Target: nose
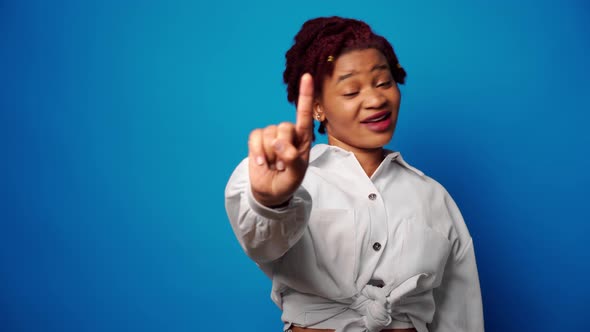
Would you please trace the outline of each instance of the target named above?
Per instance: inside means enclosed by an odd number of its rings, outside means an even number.
[[[364,102],[364,107],[367,109],[381,109],[385,106],[387,102],[387,98],[385,98],[385,97],[379,89],[375,88],[368,90]]]

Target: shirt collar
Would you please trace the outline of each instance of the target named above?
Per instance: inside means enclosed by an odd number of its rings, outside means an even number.
[[[333,153],[340,154],[344,156],[349,156],[353,153],[339,147],[331,145],[325,144],[317,144],[312,147],[310,154],[310,163],[311,163],[328,153]],[[396,162],[402,166],[410,170],[420,176],[424,176],[423,172],[407,163],[402,157],[400,152],[386,149],[387,154],[384,161],[392,160]]]

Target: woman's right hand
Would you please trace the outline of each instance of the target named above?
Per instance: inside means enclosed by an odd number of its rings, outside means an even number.
[[[301,78],[297,108],[296,123],[284,122],[278,125],[271,125],[265,128],[253,130],[250,135],[248,144],[249,148],[249,175],[252,194],[257,201],[267,207],[274,207],[279,206],[289,201],[302,182],[308,166],[311,146],[313,138],[313,118],[312,114],[313,100],[313,82],[311,74],[304,74]]]

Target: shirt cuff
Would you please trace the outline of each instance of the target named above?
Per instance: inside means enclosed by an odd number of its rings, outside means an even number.
[[[291,198],[286,205],[277,208],[273,208],[267,207],[262,204],[255,199],[251,191],[251,188],[247,187],[247,193],[248,201],[251,208],[255,213],[265,218],[275,220],[282,219],[292,211],[294,207],[294,201],[297,199],[294,197]]]

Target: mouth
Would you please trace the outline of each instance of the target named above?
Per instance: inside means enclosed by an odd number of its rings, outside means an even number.
[[[390,118],[392,112],[384,111],[375,114],[362,120],[361,123],[375,123],[386,120],[386,119]]]
[[[365,126],[370,130],[376,132],[380,132],[387,131],[390,127],[392,123],[392,119],[391,117],[392,113],[387,111],[383,111],[375,114],[361,121],[361,123]]]

